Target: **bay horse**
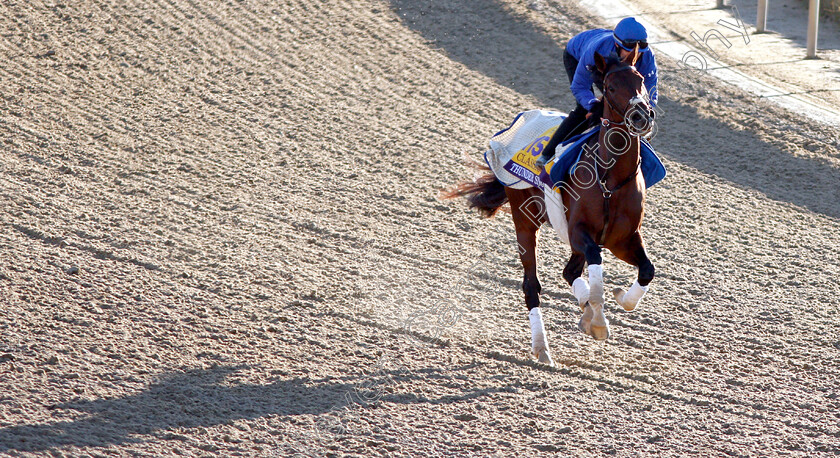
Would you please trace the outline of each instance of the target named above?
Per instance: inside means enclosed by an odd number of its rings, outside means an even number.
[[[572,254],[563,271],[563,277],[569,285],[583,312],[578,327],[596,340],[605,340],[610,336],[609,323],[604,313],[605,304],[601,250],[607,248],[618,258],[638,268],[638,278],[628,290],[615,288],[612,292],[618,304],[628,311],[636,307],[654,276],[655,270],[647,255],[640,229],[644,213],[645,181],[640,169],[640,135],[651,133],[655,114],[648,102],[643,76],[633,67],[639,55],[637,48],[622,60],[615,56],[595,55],[596,69],[592,69],[603,88],[604,111],[599,135],[590,137],[581,159],[570,174],[554,187],[517,189],[506,187],[490,172],[472,182],[461,183],[445,196],[451,197],[465,196],[471,208],[476,208],[486,217],[492,217],[506,202],[510,203],[524,276],[522,285],[532,333],[532,351],[541,363],[553,365],[540,310],[541,287],[537,274],[536,242],[540,226],[549,221],[545,208],[551,198],[560,205],[567,222],[568,236]],[[584,264],[588,264],[588,280],[582,276]]]

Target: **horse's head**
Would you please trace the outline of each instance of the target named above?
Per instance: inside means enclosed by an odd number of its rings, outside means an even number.
[[[629,133],[633,135],[646,135],[652,131],[655,113],[649,103],[649,97],[644,82],[644,78],[636,69],[634,65],[640,55],[638,46],[623,59],[615,55],[604,57],[596,52],[595,57],[596,69],[596,77],[601,79],[604,97],[604,118],[613,124],[619,125],[626,124]]]

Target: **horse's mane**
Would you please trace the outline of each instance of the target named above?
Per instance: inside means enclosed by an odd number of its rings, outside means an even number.
[[[609,54],[609,55],[605,57],[606,68],[608,69],[613,65],[626,65],[621,60],[615,51],[614,51]]]
[[[606,56],[603,56],[606,64],[605,68],[605,72],[609,71],[615,66],[631,66],[621,61],[621,60],[615,51]],[[591,69],[590,69],[593,75],[593,80],[599,89],[599,90],[603,91],[603,83],[604,73],[600,72],[594,64]]]

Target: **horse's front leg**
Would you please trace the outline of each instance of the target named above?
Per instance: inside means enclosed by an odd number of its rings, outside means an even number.
[[[641,234],[637,231],[621,246],[616,249],[611,250],[618,258],[638,267],[638,278],[626,292],[623,288],[615,288],[613,292],[616,302],[620,305],[627,311],[631,311],[635,309],[644,295],[648,291],[648,286],[654,277],[655,273],[655,269],[648,257],[644,246],[644,242]]]
[[[542,221],[534,221],[531,216],[541,212],[527,206],[540,204],[529,198],[533,195],[523,190],[517,190],[507,189],[512,214],[515,226],[519,252],[524,271],[524,276],[522,286],[528,311],[531,333],[532,352],[539,362],[553,366],[554,362],[551,357],[541,312],[539,295],[542,290],[537,275],[537,265],[536,250],[537,234]]]
[[[583,312],[589,299],[590,289],[587,280],[581,277],[585,262],[585,256],[581,253],[574,252],[563,270],[563,276],[572,288],[572,292],[578,302]]]
[[[571,233],[571,242],[573,251],[583,253],[588,265],[589,281],[589,291],[588,304],[585,310],[579,326],[583,332],[598,340],[607,340],[610,334],[609,324],[604,312],[604,306],[605,302],[602,263],[601,249],[583,225],[578,225]]]

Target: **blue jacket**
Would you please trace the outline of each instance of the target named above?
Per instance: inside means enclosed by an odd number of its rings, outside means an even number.
[[[596,51],[605,57],[615,50],[615,43],[612,30],[604,29],[593,29],[574,36],[566,45],[566,51],[579,61],[571,86],[571,90],[578,102],[588,111],[597,100],[592,90],[593,79],[587,65],[595,66],[594,55]],[[642,74],[646,88],[650,96],[650,104],[655,107],[658,98],[656,89],[657,79],[657,70],[653,51],[649,46],[647,51],[642,53],[636,63],[636,69]]]

